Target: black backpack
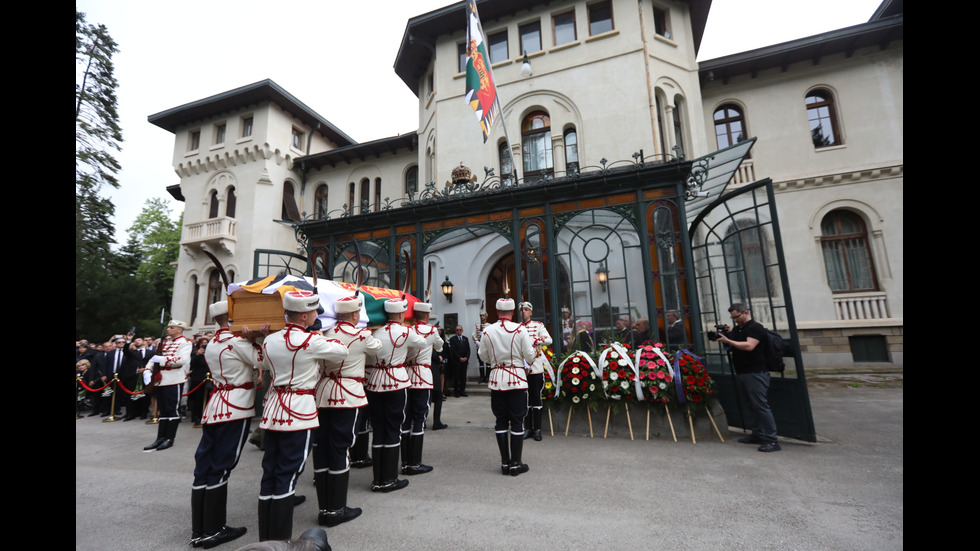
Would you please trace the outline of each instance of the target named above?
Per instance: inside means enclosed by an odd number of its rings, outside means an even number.
[[[766,362],[768,371],[783,373],[785,369],[784,357],[794,357],[794,352],[792,348],[779,333],[770,329],[766,329],[768,340],[766,352]]]

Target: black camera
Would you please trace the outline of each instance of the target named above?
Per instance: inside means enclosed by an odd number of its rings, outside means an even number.
[[[716,331],[710,331],[706,333],[710,341],[717,341],[721,334],[725,334],[728,330],[728,326],[723,324],[716,324],[715,327]]]

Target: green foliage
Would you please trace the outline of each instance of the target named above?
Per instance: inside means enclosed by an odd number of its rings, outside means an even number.
[[[85,14],[76,10],[76,195],[80,188],[97,193],[104,184],[120,187],[116,176],[120,167],[111,150],[118,151],[123,140],[117,108],[116,89],[118,85],[114,75],[112,55],[119,50],[104,25],[94,25],[86,23]]]
[[[169,305],[171,301],[175,271],[174,264],[178,259],[182,220],[182,216],[176,221],[171,218],[171,208],[162,198],[148,199],[142,211],[128,230],[131,238],[135,240],[135,248],[139,251],[141,258],[136,274],[137,279],[146,283],[153,289],[153,296],[159,305]]]

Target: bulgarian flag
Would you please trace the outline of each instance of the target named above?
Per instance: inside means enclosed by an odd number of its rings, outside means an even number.
[[[497,103],[497,94],[490,66],[490,62],[478,13],[475,0],[469,0],[467,14],[467,51],[466,74],[466,90],[465,97],[466,101],[474,111],[481,125],[484,143],[488,140],[494,120]]]
[[[229,284],[227,292],[229,296],[238,291],[243,291],[266,295],[276,294],[278,302],[281,306],[282,297],[286,292],[294,290],[314,291],[312,278],[289,275],[278,275],[237,283]],[[363,298],[359,327],[378,327],[387,322],[383,303],[391,299],[400,300],[403,292],[391,289],[367,286],[362,286],[360,291]],[[320,299],[320,307],[318,311],[319,329],[326,330],[336,325],[335,303],[337,299],[352,296],[357,288],[354,284],[321,279],[317,283],[316,289]],[[413,305],[420,300],[407,293],[404,298],[408,301],[408,309],[406,313],[406,320],[413,318]],[[234,311],[234,297],[232,297],[229,310]]]

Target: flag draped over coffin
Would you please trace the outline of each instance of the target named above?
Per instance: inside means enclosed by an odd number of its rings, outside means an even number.
[[[494,120],[497,101],[497,94],[490,67],[490,61],[476,5],[474,0],[469,0],[467,11],[467,36],[466,87],[465,100],[474,111],[481,125],[484,143],[488,140]]]
[[[240,290],[264,294],[280,293],[280,297],[290,290],[302,290],[313,291],[313,278],[290,275],[280,275],[229,284],[227,292],[228,295]],[[363,301],[358,326],[382,326],[386,321],[384,302],[390,299],[401,299],[402,295],[401,291],[391,289],[367,286],[361,286],[361,294]],[[321,308],[317,311],[322,330],[332,328],[336,323],[335,301],[340,298],[352,296],[356,289],[355,284],[338,282],[330,280],[318,280],[317,287]],[[409,301],[406,319],[413,318],[413,305],[420,300],[407,293],[404,297]]]

